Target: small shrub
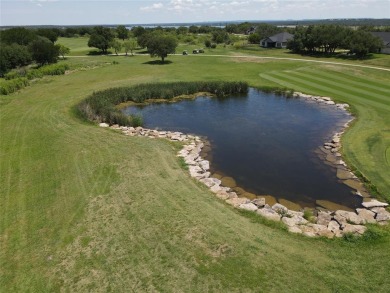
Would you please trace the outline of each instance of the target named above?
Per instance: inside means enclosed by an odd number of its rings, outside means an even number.
[[[314,218],[315,218],[313,214],[313,211],[310,209],[305,209],[304,212],[303,218],[307,220],[308,221],[313,223],[314,222]]]
[[[3,81],[0,86],[0,94],[5,95],[7,95],[16,92],[16,91],[25,87],[29,85],[29,82],[27,78],[22,78],[24,77],[20,78],[19,78],[8,80]]]

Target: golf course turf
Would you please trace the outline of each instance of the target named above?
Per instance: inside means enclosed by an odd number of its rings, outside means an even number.
[[[370,226],[366,235],[358,239],[314,239],[289,233],[278,224],[270,223],[250,213],[239,212],[218,199],[202,185],[191,179],[176,155],[181,145],[164,140],[125,136],[110,129],[104,129],[79,118],[74,106],[95,91],[116,87],[152,82],[196,81],[246,81],[253,87],[272,86],[286,87],[306,93],[332,97],[336,101],[349,103],[358,119],[342,138],[344,159],[379,190],[378,199],[390,201],[390,72],[367,68],[286,60],[203,56],[168,56],[169,64],[159,65],[150,64],[150,57],[138,55],[133,57],[115,56],[85,56],[64,60],[73,70],[64,76],[46,77],[10,96],[0,96],[0,212],[0,292],[314,292],[387,292],[390,287],[390,230],[389,226]]]

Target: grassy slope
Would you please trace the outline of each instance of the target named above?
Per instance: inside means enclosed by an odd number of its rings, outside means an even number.
[[[383,90],[388,91],[389,74],[360,69],[343,69],[329,66],[275,61],[249,63],[220,58],[188,58],[180,56],[170,58],[174,63],[162,66],[142,64],[151,60],[146,57],[97,57],[99,62],[117,60],[120,64],[45,79],[13,96],[10,102],[0,108],[1,141],[0,222],[0,292],[84,291],[103,292],[141,292],[145,291],[178,292],[307,292],[317,290],[324,292],[385,292],[390,285],[388,274],[390,267],[389,228],[381,228],[384,235],[380,240],[349,242],[304,238],[258,223],[222,203],[203,187],[194,182],[181,167],[175,155],[178,146],[162,140],[126,137],[112,131],[81,123],[71,112],[71,107],[94,90],[149,81],[190,80],[199,79],[248,80],[252,85],[293,84],[296,89],[335,97],[353,103],[362,118],[344,139],[348,158],[389,195],[389,167],[383,166],[383,148],[389,145],[389,100],[383,97]],[[364,90],[374,89],[374,95],[359,96],[354,87]],[[346,92],[333,88],[333,84],[346,84]],[[84,63],[83,59],[72,59],[67,62]]]

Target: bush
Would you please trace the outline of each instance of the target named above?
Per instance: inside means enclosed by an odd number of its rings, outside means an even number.
[[[1,83],[0,86],[0,94],[5,95],[11,94],[12,93],[29,85],[29,82],[27,78],[25,78],[21,77],[23,78],[18,78],[10,80],[6,80]]]
[[[8,73],[4,76],[6,80],[17,79],[15,78],[25,77],[30,80],[33,79],[37,78],[41,78],[46,75],[62,75],[69,69],[69,65],[65,64],[53,64],[49,65],[43,66],[42,67],[35,69],[31,69],[27,70],[26,68],[22,68],[12,71]]]
[[[111,124],[127,125],[136,126],[141,126],[143,122],[141,116],[126,116],[114,106],[125,102],[132,101],[138,103],[153,99],[170,99],[182,95],[190,95],[199,92],[207,92],[217,96],[222,97],[230,94],[241,93],[246,93],[248,89],[248,84],[243,82],[174,82],[170,83],[142,84],[131,87],[125,87],[113,88],[94,93],[78,105],[78,109],[82,114],[85,119],[98,122],[105,122]]]

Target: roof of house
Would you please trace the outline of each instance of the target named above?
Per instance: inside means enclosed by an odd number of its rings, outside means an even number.
[[[281,43],[286,42],[294,37],[293,36],[293,35],[287,32],[283,32],[269,37],[264,40],[269,40],[269,41]]]
[[[390,32],[369,32],[373,35],[378,37],[382,40],[384,45],[387,46],[389,46],[390,44]]]

